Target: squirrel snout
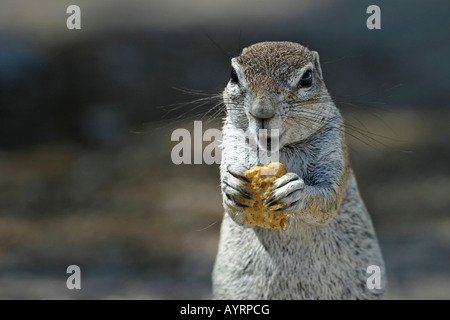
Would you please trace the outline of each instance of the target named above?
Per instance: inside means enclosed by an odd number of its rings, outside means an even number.
[[[273,118],[276,113],[276,107],[271,103],[267,101],[265,101],[261,99],[257,99],[250,104],[250,108],[249,111],[250,115],[257,119],[265,120],[268,119]]]

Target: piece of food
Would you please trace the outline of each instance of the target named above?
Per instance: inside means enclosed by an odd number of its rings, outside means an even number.
[[[244,209],[244,218],[247,223],[265,228],[278,229],[276,228],[286,229],[288,224],[287,215],[281,211],[271,211],[271,209],[281,208],[281,205],[275,205],[268,207],[264,206],[264,201],[268,199],[272,190],[274,181],[278,178],[286,174],[285,166],[277,161],[263,166],[256,166],[245,172],[245,176],[251,183],[244,182],[244,184],[253,195],[253,200],[242,198],[241,202],[249,207]]]

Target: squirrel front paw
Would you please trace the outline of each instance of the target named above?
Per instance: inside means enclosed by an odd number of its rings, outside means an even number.
[[[271,211],[283,211],[287,213],[290,211],[296,211],[301,205],[301,201],[303,197],[303,191],[305,187],[304,180],[295,173],[290,172],[275,180],[272,190],[271,195],[264,203],[267,208],[274,205],[282,205],[279,208],[271,209]]]
[[[250,182],[245,176],[246,168],[242,166],[233,165],[229,164],[226,168],[226,170],[222,178],[222,184],[223,198],[224,204],[234,210],[249,207],[241,203],[238,199],[241,197],[246,199],[253,200],[253,196],[251,192],[244,186],[243,181]]]

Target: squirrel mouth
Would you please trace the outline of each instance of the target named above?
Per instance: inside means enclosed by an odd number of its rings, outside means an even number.
[[[280,147],[280,139],[281,137],[277,134],[271,136],[264,134],[260,134],[258,138],[258,145],[261,149],[272,152],[273,151],[277,151]]]

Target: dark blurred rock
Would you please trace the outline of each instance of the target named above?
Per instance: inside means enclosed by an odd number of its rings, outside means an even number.
[[[101,146],[119,146],[125,142],[127,133],[127,125],[126,118],[123,114],[120,109],[99,105],[101,106],[90,106],[85,109],[80,118],[80,123],[82,135],[86,140],[93,144]]]
[[[26,41],[11,35],[0,34],[0,86],[4,91],[9,90],[17,86],[35,85],[39,74],[44,68],[46,62],[37,49]]]

